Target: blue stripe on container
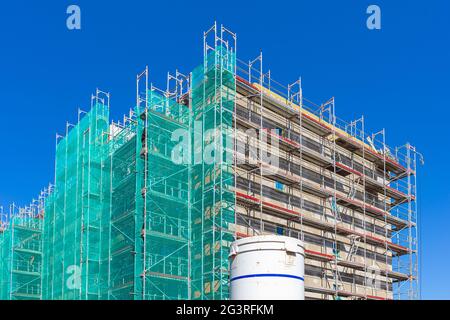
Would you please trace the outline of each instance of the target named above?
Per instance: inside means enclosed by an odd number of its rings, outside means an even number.
[[[248,275],[244,275],[235,277],[230,280],[231,281],[248,278],[265,277],[278,277],[291,278],[299,280],[304,281],[304,278],[299,276],[292,275],[286,274],[250,274]]]

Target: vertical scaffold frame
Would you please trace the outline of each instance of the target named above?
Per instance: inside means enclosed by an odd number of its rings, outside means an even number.
[[[192,268],[192,299],[226,299],[229,295],[229,264],[228,257],[230,244],[234,240],[235,208],[235,198],[234,189],[235,185],[234,158],[234,116],[236,93],[236,35],[222,26],[218,27],[216,22],[209,30],[204,33],[204,64],[193,71],[192,88],[192,107],[195,119],[193,137],[194,154],[193,167],[192,234],[193,255]]]

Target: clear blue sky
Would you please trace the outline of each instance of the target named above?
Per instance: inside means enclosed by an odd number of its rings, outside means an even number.
[[[413,1],[401,0],[294,1],[290,3],[279,0],[250,5],[245,1],[211,1],[202,3],[190,1],[138,1],[47,0],[43,1],[5,1],[0,7],[0,203],[6,205],[13,201],[26,205],[53,177],[55,132],[64,132],[65,120],[75,122],[78,107],[87,109],[91,93],[98,87],[112,93],[112,114],[117,120],[135,102],[135,75],[148,64],[153,82],[163,85],[167,71],[179,70],[187,73],[202,61],[202,32],[216,20],[238,33],[238,54],[240,59],[247,60],[256,56],[262,48],[266,66],[271,69],[273,77],[283,83],[292,82],[302,75],[305,96],[314,101],[321,102],[335,95],[338,117],[351,120],[365,114],[367,131],[374,132],[386,127],[388,143],[393,146],[411,142],[425,155],[426,165],[419,170],[419,202],[422,218],[422,270],[423,298],[450,299],[450,279],[448,272],[450,261],[450,224],[449,151],[448,122],[450,115],[449,84],[450,68],[450,2],[446,0]],[[66,7],[71,4],[79,4],[82,12],[82,31],[69,31],[66,27]],[[371,4],[380,5],[382,12],[382,31],[369,31],[366,27],[366,7]]]

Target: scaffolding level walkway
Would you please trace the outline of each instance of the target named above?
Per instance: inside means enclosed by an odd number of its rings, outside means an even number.
[[[275,204],[266,201],[262,201],[263,209],[268,212],[279,214],[290,217],[302,217],[302,220],[305,225],[309,225],[329,232],[334,232],[335,228],[338,233],[342,235],[355,235],[360,236],[366,239],[367,243],[383,247],[387,247],[398,255],[407,254],[411,251],[407,248],[373,236],[343,227],[339,225],[335,226],[334,224],[310,218],[298,211],[285,208]],[[260,200],[256,197],[248,195],[240,191],[236,191],[236,197],[238,201],[244,204],[252,206],[260,204]]]
[[[374,151],[369,148],[364,146],[363,142],[353,137],[347,137],[333,129],[332,125],[323,120],[317,119],[305,113],[302,113],[302,125],[306,128],[324,137],[331,135],[335,133],[338,139],[335,141],[340,145],[345,148],[362,156],[363,148],[368,160],[375,161],[381,166],[385,160],[387,169],[398,175],[400,175],[407,172],[407,169],[399,163]],[[297,111],[292,108],[281,101],[268,95],[262,89],[262,93],[265,101],[265,107],[278,113],[285,112],[285,116],[290,118],[297,116]],[[237,91],[249,96],[256,95],[261,92],[259,85],[251,83],[241,77],[237,76],[236,78],[238,86],[237,87]]]

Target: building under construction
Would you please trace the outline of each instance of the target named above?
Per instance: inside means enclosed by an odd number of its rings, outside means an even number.
[[[41,194],[35,209],[9,213],[2,221],[1,299],[227,299],[229,295],[229,246],[235,239],[259,234],[277,234],[303,239],[305,246],[305,294],[307,299],[418,299],[420,290],[419,286],[416,178],[416,165],[421,156],[410,143],[394,149],[388,148],[384,130],[371,134],[364,133],[364,118],[346,123],[335,116],[335,98],[316,104],[304,98],[300,79],[285,86],[275,81],[263,64],[262,53],[256,59],[245,62],[237,58],[235,34],[222,26],[215,25],[204,33],[204,62],[190,73],[168,74],[167,88],[161,90],[150,84],[148,68],[136,78],[136,104],[121,121],[110,121],[110,95],[99,90],[92,96],[90,111],[79,110],[76,124],[67,123],[65,135],[56,137],[55,183]]]

